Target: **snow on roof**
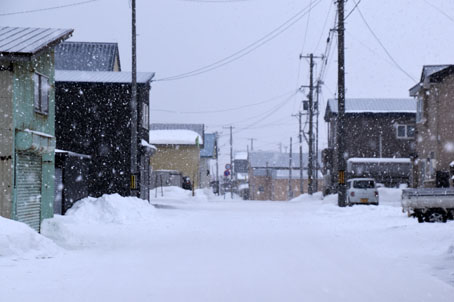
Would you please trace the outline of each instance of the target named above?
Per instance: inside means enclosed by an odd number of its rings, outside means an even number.
[[[118,43],[92,42],[79,42],[71,41],[69,42],[64,42],[55,47],[55,69],[62,70],[75,70],[98,71],[114,71],[114,68],[117,61],[119,66],[119,58]]]
[[[289,174],[289,169],[280,169],[273,171],[273,178],[278,179],[288,179],[290,175]],[[298,169],[292,169],[292,179],[300,179],[300,170]],[[307,179],[308,178],[308,174],[306,169],[303,169],[303,179]],[[318,177],[320,179],[324,178],[322,174],[319,170]]]
[[[36,28],[6,27],[0,27],[0,53],[4,56],[14,55],[31,56],[48,47],[55,45],[61,41],[70,37],[74,29]]]
[[[236,152],[234,156],[234,159],[237,160],[247,160],[248,158],[248,153],[243,151],[244,152]]]
[[[191,145],[202,144],[203,140],[201,136],[197,133],[193,131],[189,130],[150,130],[149,133],[149,139],[150,143],[160,145],[171,145],[169,144],[175,145],[179,144],[184,145]]]
[[[55,153],[66,154],[68,154],[70,156],[78,157],[82,158],[91,159],[91,156],[89,155],[82,154],[70,151],[58,149],[55,149]]]
[[[431,75],[440,71],[453,65],[449,65],[445,64],[446,65],[427,65],[423,66],[423,70],[421,76],[421,82],[423,82],[426,77],[430,77]]]
[[[102,71],[87,71],[65,70],[55,70],[55,82],[75,82],[98,83],[131,83],[132,76],[130,72],[124,72]],[[137,82],[142,84],[147,83],[151,81],[155,74],[151,72],[138,72],[137,75]]]
[[[366,99],[358,98],[349,98],[345,100],[345,112],[348,113],[416,113],[416,101],[411,98],[370,98]],[[327,105],[332,113],[338,113],[338,99],[329,99]]]
[[[395,163],[411,163],[411,162],[410,158],[350,158],[346,161],[348,162],[361,163],[390,163],[388,162]]]
[[[155,150],[157,150],[156,146],[150,144],[146,141],[143,139],[141,139],[141,145],[148,148]]]
[[[249,152],[249,158],[250,166],[254,168],[264,168],[268,166],[270,168],[289,168],[289,153],[274,152],[266,151],[255,151],[253,152]],[[295,152],[292,158],[292,166],[295,168],[299,168],[299,154]],[[307,167],[308,159],[308,154],[303,152],[303,163],[304,167]],[[319,154],[319,165],[322,165],[321,161],[321,157]]]

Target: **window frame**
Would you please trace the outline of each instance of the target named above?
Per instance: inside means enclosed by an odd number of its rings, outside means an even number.
[[[34,101],[33,108],[34,106],[34,112],[43,115],[49,115],[50,90],[50,86],[51,88],[49,77],[45,75],[38,72],[34,72],[33,77],[34,93],[33,91]],[[47,85],[46,84],[47,89],[42,88],[45,80]]]
[[[141,119],[141,126],[146,129],[148,130],[149,129],[150,119],[149,104],[146,102],[141,102],[141,112],[142,110]]]
[[[415,138],[415,134],[416,128],[414,125],[402,124],[397,124],[396,127],[396,138],[399,139],[413,139]],[[404,131],[404,135],[399,135],[399,129],[403,129],[400,127],[403,127]],[[409,131],[409,128],[413,128],[413,135],[411,136],[408,135]]]

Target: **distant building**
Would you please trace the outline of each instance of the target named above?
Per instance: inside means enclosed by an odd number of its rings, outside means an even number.
[[[344,157],[347,159],[352,158],[409,158],[415,155],[416,102],[412,98],[402,99],[350,99],[345,99],[345,120],[344,131],[345,151]],[[322,151],[323,165],[323,172],[325,180],[324,186],[325,193],[335,192],[337,188],[337,157],[336,135],[338,124],[337,120],[338,112],[337,100],[329,99],[327,105],[324,118],[328,125],[328,148]]]
[[[216,176],[211,169],[211,160],[216,159],[217,157],[217,140],[216,133],[205,133],[203,141],[203,147],[200,151],[200,162],[199,171],[200,187],[205,188],[210,187],[210,182],[215,180]]]
[[[28,28],[0,27],[0,184],[0,216],[20,221],[39,231],[42,219],[53,217],[54,189],[54,182],[55,118],[54,47],[71,36],[73,29]]]
[[[234,185],[239,195],[244,199],[249,199],[249,190],[248,177],[249,167],[248,156],[248,152],[241,151],[243,152],[237,152],[234,154],[233,167],[233,173]]]
[[[454,132],[451,127],[454,123],[454,110],[453,106],[454,96],[454,65],[427,65],[423,67],[420,82],[410,89],[410,95],[416,99],[417,104],[416,127],[416,147],[417,159],[415,160],[416,176],[414,185],[420,187],[447,187],[453,184],[451,179],[454,175]]]
[[[292,160],[292,167],[290,176],[289,153],[271,152],[257,151],[255,152],[250,152],[248,157],[249,165],[248,175],[249,183],[249,198],[253,200],[289,200],[289,181],[291,184],[291,196],[296,197],[301,194],[300,185],[300,169],[299,156],[293,153]],[[307,154],[303,154],[303,192],[307,193],[308,185],[308,181],[307,166],[308,158]],[[322,178],[321,174],[314,178],[314,182],[318,182],[321,189]]]
[[[181,172],[184,177],[189,177],[195,189],[200,186],[199,168],[200,166],[200,151],[204,146],[204,124],[175,124],[151,123],[149,133],[150,143],[157,147],[157,151],[150,160],[152,170],[173,170]]]

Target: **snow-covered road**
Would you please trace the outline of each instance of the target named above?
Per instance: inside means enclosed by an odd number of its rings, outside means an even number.
[[[350,208],[338,208],[333,197],[322,200],[320,196],[310,198],[306,196],[292,202],[265,202],[200,198],[193,200],[179,192],[173,192],[173,196],[153,201],[172,206],[164,209],[155,209],[142,204],[136,212],[125,206],[125,199],[115,196],[109,198],[109,206],[101,206],[93,201],[68,216],[55,218],[44,225],[43,233],[64,248],[49,254],[50,258],[39,258],[18,254],[0,259],[0,301],[283,301],[454,301],[454,223],[438,224],[420,224],[401,213],[397,192],[383,191],[382,204],[378,206],[357,206]],[[39,256],[46,256],[46,246]]]

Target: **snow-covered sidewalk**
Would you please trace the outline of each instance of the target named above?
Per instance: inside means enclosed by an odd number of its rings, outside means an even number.
[[[443,224],[419,224],[401,212],[398,190],[381,190],[381,206],[337,207],[335,197],[304,196],[290,202],[264,202],[223,199],[199,191],[194,199],[187,191],[167,188],[164,197],[153,198],[153,203],[166,206],[157,209],[140,200],[113,195],[81,201],[64,217],[58,216],[43,223],[43,234],[48,238],[35,234],[23,235],[22,224],[0,219],[0,279],[2,300],[10,301],[280,301],[454,301],[454,221]],[[19,244],[7,235],[28,237]]]

